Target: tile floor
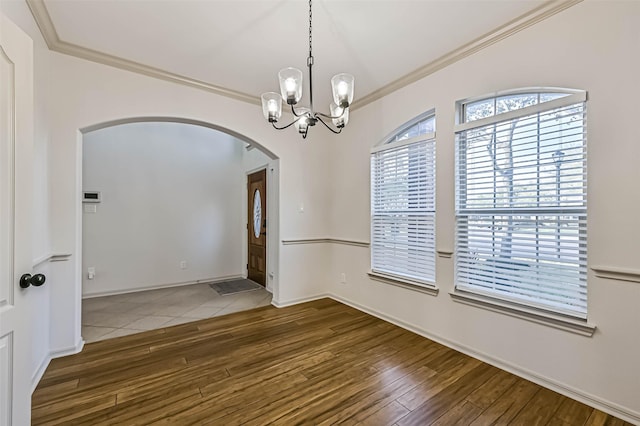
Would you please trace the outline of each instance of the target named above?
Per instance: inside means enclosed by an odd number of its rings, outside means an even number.
[[[220,295],[207,284],[203,283],[186,286],[144,291],[134,293],[83,299],[82,304],[82,335],[86,343],[127,335],[143,331],[165,327],[250,309],[271,304],[272,294],[263,289],[228,295]]]

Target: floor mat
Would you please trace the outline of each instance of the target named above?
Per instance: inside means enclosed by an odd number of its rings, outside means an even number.
[[[221,295],[226,295],[233,294],[250,291],[257,290],[263,287],[249,279],[239,279],[235,280],[210,284],[211,288]]]

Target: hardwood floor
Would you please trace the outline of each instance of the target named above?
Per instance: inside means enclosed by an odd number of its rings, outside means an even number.
[[[363,425],[479,425],[502,424],[527,425],[625,425],[623,421],[376,318],[331,300],[324,299],[283,309],[268,307],[88,344],[80,354],[53,360],[33,395],[33,424],[135,425],[139,424],[230,425],[358,424]]]

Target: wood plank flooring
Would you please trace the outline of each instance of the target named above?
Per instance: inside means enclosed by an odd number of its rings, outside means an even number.
[[[335,424],[358,425],[562,425],[625,425],[625,422],[393,325],[329,299],[283,308],[267,307],[89,344],[79,354],[53,360],[33,395],[32,424],[99,425],[258,425]]]

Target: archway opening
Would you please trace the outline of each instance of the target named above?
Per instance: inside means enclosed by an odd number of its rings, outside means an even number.
[[[82,286],[82,337],[88,342],[126,335],[141,331],[166,327],[249,309],[271,303],[271,293],[277,290],[277,227],[270,227],[264,238],[266,252],[263,288],[251,289],[247,277],[251,213],[249,209],[248,176],[260,170],[264,173],[270,191],[266,191],[266,207],[261,217],[268,218],[270,224],[277,224],[278,160],[273,153],[246,137],[214,125],[193,120],[162,117],[145,117],[118,120],[82,129],[82,239],[81,246],[82,260],[80,270]],[[238,292],[225,293],[224,283],[236,285]]]

